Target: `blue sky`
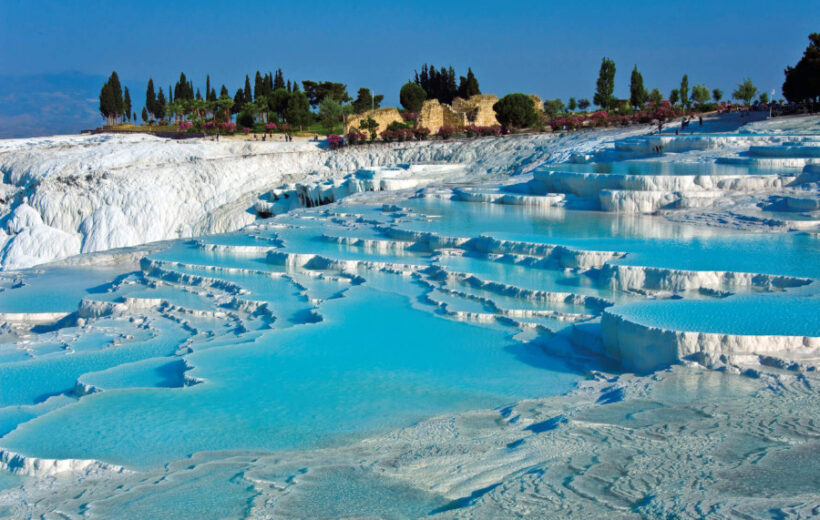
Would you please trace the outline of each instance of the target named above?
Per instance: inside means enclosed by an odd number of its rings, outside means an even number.
[[[659,87],[665,95],[679,83],[682,73],[689,73],[690,85],[701,83],[729,92],[744,77],[750,77],[763,90],[780,89],[783,68],[799,59],[810,32],[820,30],[820,1],[759,2],[754,0],[717,2],[682,1],[496,2],[481,1],[343,2],[249,1],[245,2],[187,1],[1,0],[0,5],[0,76],[51,74],[73,71],[98,76],[116,69],[126,85],[132,84],[137,103],[142,103],[144,83],[150,75],[161,85],[169,85],[183,70],[201,86],[207,72],[218,86],[225,82],[233,92],[247,73],[283,68],[286,78],[342,81],[352,92],[364,85],[386,95],[387,103],[397,103],[399,88],[423,62],[452,65],[460,75],[471,65],[483,91],[498,94],[521,91],[548,98],[591,97],[601,58],[606,55],[617,62],[616,95],[627,96],[630,70],[637,63],[648,87]]]

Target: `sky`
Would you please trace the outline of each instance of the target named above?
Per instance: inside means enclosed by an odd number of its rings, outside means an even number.
[[[785,66],[797,62],[808,42],[807,35],[820,30],[820,1],[808,1],[607,1],[539,2],[441,1],[416,0],[411,2],[358,0],[354,2],[264,1],[198,1],[1,0],[0,5],[0,79],[0,124],[9,104],[8,78],[50,76],[49,89],[60,89],[56,76],[97,78],[116,70],[124,84],[131,87],[135,105],[141,106],[148,76],[164,87],[176,80],[181,70],[201,88],[208,73],[217,88],[224,82],[232,92],[243,83],[245,74],[281,68],[288,79],[345,82],[351,94],[364,85],[385,96],[385,104],[398,104],[398,90],[424,62],[454,67],[460,76],[471,66],[483,92],[501,95],[512,92],[536,93],[543,98],[592,97],[602,56],[612,58],[617,65],[615,96],[628,97],[629,72],[637,65],[648,88],[659,87],[665,96],[688,74],[690,86],[698,83],[730,93],[743,78],[750,77],[761,90],[780,92]]]

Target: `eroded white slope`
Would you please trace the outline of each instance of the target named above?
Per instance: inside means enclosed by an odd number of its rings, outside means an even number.
[[[645,128],[582,133],[564,137],[550,134],[440,142],[403,143],[357,147],[334,152],[321,149],[316,143],[254,142],[195,140],[176,141],[143,135],[68,136],[0,141],[0,201],[0,269],[23,268],[77,254],[129,246],[156,241],[238,229],[256,219],[252,209],[258,195],[287,183],[307,182],[340,177],[364,168],[402,164],[465,164],[467,175],[506,174],[527,171],[549,159],[552,163],[567,160],[571,152],[589,153],[627,135],[645,132]],[[443,178],[453,172],[442,169]]]

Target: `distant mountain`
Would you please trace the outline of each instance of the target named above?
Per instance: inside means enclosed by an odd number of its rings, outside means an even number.
[[[6,138],[75,133],[85,129],[98,127],[103,121],[98,110],[98,98],[100,89],[107,78],[100,75],[91,75],[78,72],[66,72],[66,73],[25,76],[0,76],[0,138]],[[139,98],[139,86],[131,92],[133,97]],[[144,86],[140,89],[144,92]]]

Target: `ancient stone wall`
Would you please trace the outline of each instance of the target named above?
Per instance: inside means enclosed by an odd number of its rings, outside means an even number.
[[[498,124],[493,106],[498,100],[496,96],[489,94],[481,94],[473,96],[466,100],[458,97],[453,100],[452,107],[457,112],[464,113],[467,120],[467,124],[474,124],[478,126],[493,126]]]
[[[364,113],[348,115],[345,122],[344,133],[347,134],[350,130],[355,129],[359,130],[366,134],[369,132],[359,128],[361,120],[371,117],[378,123],[377,134],[385,130],[389,124],[395,121],[403,122],[400,112],[394,107],[387,108],[380,108],[373,111],[368,111]]]

